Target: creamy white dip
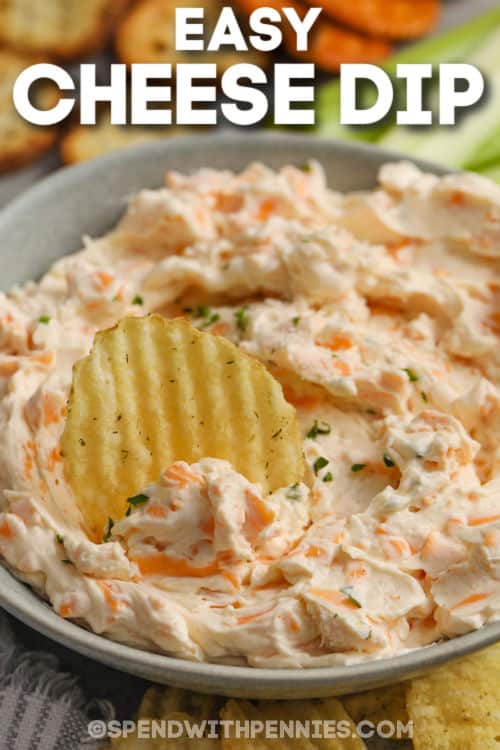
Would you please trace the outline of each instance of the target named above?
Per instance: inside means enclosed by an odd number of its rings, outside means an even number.
[[[44,595],[59,613],[113,639],[190,659],[273,667],[316,666],[390,656],[477,628],[500,617],[500,188],[472,174],[436,178],[404,163],[383,167],[378,189],[345,196],[328,191],[320,166],[276,172],[255,164],[240,175],[204,170],[190,177],[169,173],[166,189],[141,192],[111,235],[85,242],[85,249],[58,262],[41,281],[0,295],[0,548],[5,565]],[[95,332],[130,314],[143,315],[151,311],[188,316],[197,327],[226,336],[267,365],[298,409],[312,482],[285,487],[268,497],[225,462],[208,457],[196,464],[166,467],[157,483],[142,489],[129,514],[103,531],[103,544],[93,544],[82,531],[78,511],[65,481],[60,446],[73,363],[89,351]]]

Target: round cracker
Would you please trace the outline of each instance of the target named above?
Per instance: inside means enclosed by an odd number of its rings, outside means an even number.
[[[328,20],[323,14],[316,22],[310,33],[308,51],[298,52],[296,46],[296,36],[286,20],[283,25],[284,44],[288,53],[295,58],[313,63],[326,72],[338,73],[342,63],[376,63],[386,58],[391,52],[391,47],[389,43],[383,40],[364,36],[353,31],[339,26]],[[307,6],[292,0],[237,0],[237,6],[242,16],[248,18],[252,12],[263,6],[271,7],[281,13],[284,8],[293,8],[300,18],[304,18],[307,12]]]
[[[30,163],[49,150],[55,143],[57,136],[57,129],[50,127],[36,127],[27,122],[17,113],[12,98],[12,92],[16,79],[25,68],[37,61],[30,57],[5,49],[0,49],[0,172],[5,172]],[[44,86],[35,90],[35,95],[41,106],[52,106],[55,93],[50,87]]]
[[[77,126],[71,129],[63,138],[60,145],[62,161],[67,164],[74,164],[96,158],[104,154],[142,144],[185,134],[188,130],[174,126],[156,127],[122,126],[112,125],[109,119],[102,117],[95,126]]]
[[[325,0],[322,4],[324,14],[356,30],[375,36],[396,40],[407,40],[420,37],[430,32],[436,25],[439,19],[441,7],[441,0],[358,0],[354,3],[343,0]],[[312,5],[312,0],[307,0]]]
[[[116,52],[121,61],[130,65],[136,63],[147,63],[154,64],[169,63],[173,66],[186,63],[216,63],[221,74],[235,63],[252,63],[264,68],[269,63],[269,55],[251,50],[244,52],[221,51],[217,52],[184,52],[175,50],[175,7],[188,7],[203,8],[205,13],[205,24],[209,35],[214,27],[223,6],[218,0],[179,0],[175,3],[165,2],[165,0],[144,0],[133,8],[121,24],[116,37]]]
[[[95,52],[104,47],[117,21],[132,0],[64,0],[3,0],[0,4],[0,40],[13,47],[35,54],[41,53],[64,59],[72,59]]]

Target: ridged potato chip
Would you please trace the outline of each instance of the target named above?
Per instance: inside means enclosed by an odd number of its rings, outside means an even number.
[[[434,670],[426,676],[413,680],[407,694],[407,706],[409,715],[414,723],[413,745],[416,750],[493,750],[497,748],[500,735],[500,644],[486,650]]]
[[[221,750],[220,740],[205,736],[191,738],[189,734],[191,727],[197,727],[203,720],[184,712],[175,712],[164,715],[158,729],[154,729],[155,724],[151,723],[151,730],[148,723],[143,724],[143,729],[139,730],[140,725],[128,733],[112,741],[111,746],[112,750]],[[147,721],[150,717],[140,717],[139,721]],[[147,735],[151,731],[151,736]]]
[[[216,720],[218,716],[218,699],[212,696],[204,695],[173,688],[150,688],[144,696],[138,714],[137,720],[163,720],[165,728],[169,727],[173,735],[169,738],[160,736],[148,738],[140,735],[137,728],[127,736],[114,739],[111,744],[112,750],[220,750],[221,745],[220,741],[206,737],[190,738],[185,730],[182,735],[176,736],[179,727],[190,727],[194,725],[201,725],[203,721]]]
[[[356,728],[340,701],[334,698],[313,701],[260,701],[256,704],[243,700],[229,700],[220,712],[221,719],[229,722],[240,723],[256,721],[291,722],[310,722],[309,727],[319,726],[323,723],[330,722],[330,727],[335,727],[337,736],[328,736],[325,730],[323,736],[315,737],[313,728],[308,738],[295,737],[265,738],[264,735],[258,735],[254,738],[237,737],[235,732],[223,738],[222,743],[223,750],[271,750],[278,747],[282,750],[292,750],[301,748],[331,750],[366,750],[366,745],[360,737],[356,736]],[[275,729],[279,732],[279,724]]]
[[[357,722],[365,720],[371,721],[375,725],[382,721],[392,721],[395,725],[398,721],[406,725],[409,720],[406,704],[406,684],[396,684],[342,697],[342,702],[351,717]]]
[[[119,519],[125,512],[128,498],[159,478],[160,472],[178,460],[194,462],[204,457],[226,459],[250,481],[259,482],[266,493],[303,479],[304,470],[300,430],[295,410],[285,399],[281,386],[260,363],[223,338],[199,331],[183,319],[168,320],[157,315],[143,318],[125,318],[114,328],[97,334],[91,353],[75,365],[66,424],[61,443],[65,464],[65,474],[81,510],[90,536],[99,541],[108,518]]]
[[[162,718],[169,714],[176,713],[186,713],[200,719],[217,718],[219,708],[223,699],[213,695],[198,693],[183,689],[170,687],[166,688],[154,687],[147,690],[142,701],[139,712],[139,716],[149,718]]]

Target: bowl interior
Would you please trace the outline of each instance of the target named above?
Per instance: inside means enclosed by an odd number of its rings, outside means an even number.
[[[171,140],[135,148],[62,171],[47,179],[8,207],[0,216],[0,287],[4,290],[27,280],[39,278],[57,258],[81,248],[83,235],[99,236],[110,228],[124,211],[127,199],[145,187],[161,187],[166,169],[189,172],[202,167],[239,170],[256,160],[275,168],[288,164],[300,165],[313,158],[323,164],[330,187],[343,191],[367,189],[375,185],[378,169],[385,161],[401,157],[368,146],[345,144],[302,136],[224,134]],[[82,654],[114,667],[158,682],[231,696],[270,698],[301,698],[340,694],[366,689],[416,675],[432,667],[500,640],[500,622],[470,634],[394,658],[344,667],[329,667],[300,670],[262,669],[193,663],[143,651],[108,640],[62,619],[45,603],[4,568],[0,567],[0,604],[12,614],[43,634]],[[420,164],[436,174],[444,171],[432,165]]]

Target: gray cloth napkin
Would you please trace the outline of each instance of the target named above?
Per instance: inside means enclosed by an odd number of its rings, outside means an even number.
[[[4,615],[0,613],[0,750],[98,750],[102,745],[102,741],[91,740],[88,735],[87,727],[90,720],[97,718],[107,721],[114,717],[113,707],[106,701],[87,701],[76,677],[60,671],[58,659],[51,654],[26,650],[19,645]]]

